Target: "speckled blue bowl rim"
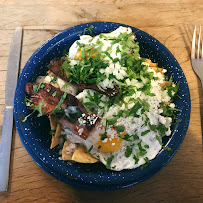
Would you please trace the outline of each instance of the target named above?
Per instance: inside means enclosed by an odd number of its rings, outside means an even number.
[[[35,51],[26,64],[19,78],[15,93],[14,108],[14,115],[18,132],[24,146],[35,162],[45,171],[57,179],[65,183],[78,188],[92,190],[98,190],[102,191],[109,190],[114,190],[128,187],[141,182],[151,177],[163,168],[172,158],[176,153],[183,141],[188,128],[190,117],[191,106],[189,88],[184,74],[176,59],[167,48],[156,39],[150,35],[136,28],[124,24],[108,22],[94,22],[75,26],[65,30],[59,33],[46,42]],[[173,149],[170,151],[161,151],[155,159],[150,162],[150,165],[142,170],[140,168],[131,170],[125,170],[120,172],[116,172],[105,169],[100,172],[99,169],[102,164],[98,165],[98,173],[90,174],[81,172],[79,175],[77,171],[71,171],[72,164],[67,164],[70,169],[67,170],[65,175],[60,169],[60,167],[54,167],[40,156],[41,153],[35,151],[29,139],[26,139],[27,134],[25,134],[24,124],[22,125],[22,119],[18,114],[23,104],[19,104],[19,99],[20,95],[24,90],[24,86],[27,81],[26,75],[29,75],[31,67],[36,67],[36,64],[40,63],[40,59],[47,55],[53,49],[63,43],[66,38],[75,36],[81,33],[84,29],[93,24],[95,33],[98,34],[101,32],[107,32],[121,26],[131,27],[133,31],[144,48],[140,51],[146,54],[144,57],[154,58],[153,55],[148,55],[146,50],[150,46],[152,53],[156,53],[155,48],[161,57],[155,55],[154,59],[159,60],[161,66],[162,62],[160,57],[164,58],[163,64],[167,66],[163,66],[168,70],[169,75],[173,74],[175,81],[181,81],[180,92],[182,99],[177,101],[178,106],[181,110],[177,115],[177,119],[182,119],[182,123],[176,123],[173,128],[172,135],[165,144]],[[22,113],[26,113],[23,109]],[[99,178],[96,180],[97,174]],[[94,175],[94,179],[90,178]],[[84,165],[81,165],[82,170]],[[87,165],[83,168],[86,169]],[[165,160],[163,162],[161,158]],[[64,164],[63,160],[61,164]],[[76,165],[76,167],[81,167]]]

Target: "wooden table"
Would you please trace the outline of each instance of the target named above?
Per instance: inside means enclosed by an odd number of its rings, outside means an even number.
[[[0,193],[0,202],[100,202],[203,202],[203,162],[202,139],[200,116],[200,106],[203,102],[203,97],[201,84],[194,73],[191,66],[190,59],[190,52],[191,42],[194,25],[200,25],[203,21],[203,0],[136,0],[132,1],[122,0],[73,0],[60,0],[56,1],[52,0],[37,0],[33,1],[29,0],[12,0],[8,1],[4,0],[0,0],[0,59],[1,63],[0,68],[0,121],[1,129],[3,119],[5,92],[5,81],[8,56],[12,34],[17,26],[22,26],[24,30],[23,37],[23,43],[21,65],[21,70],[32,54],[39,46],[58,32],[62,30],[78,24],[95,21],[109,21],[122,23],[130,25],[145,31],[155,37],[169,49],[179,62],[186,76],[189,85],[192,105],[190,123],[188,131],[184,141],[176,155],[168,165],[157,174],[144,182],[135,186],[118,191],[102,192],[94,192],[81,190],[73,188],[57,180],[42,170],[32,159],[28,154],[21,142],[17,132],[14,127],[13,134],[9,188],[8,192]]]

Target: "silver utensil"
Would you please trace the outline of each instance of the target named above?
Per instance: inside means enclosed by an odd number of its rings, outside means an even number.
[[[201,27],[200,25],[199,32],[199,33],[197,45],[197,49],[195,48],[196,46],[195,47],[196,41],[196,25],[194,29],[192,44],[191,55],[191,63],[194,71],[197,75],[201,81],[202,85],[203,88],[203,41],[201,45]],[[201,52],[201,56],[200,55]],[[201,48],[201,51],[200,50]]]
[[[8,186],[9,174],[10,157],[11,147],[12,134],[13,122],[13,112],[14,98],[15,90],[17,82],[20,63],[20,59],[22,40],[22,28],[18,27],[15,31],[11,44],[10,51],[8,59],[7,75],[6,79],[5,100],[5,109],[2,130],[0,145],[0,192],[7,191]]]

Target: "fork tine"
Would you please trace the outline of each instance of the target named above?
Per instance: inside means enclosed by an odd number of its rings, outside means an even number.
[[[197,55],[197,59],[199,59],[199,56],[200,46],[201,32],[201,27],[200,25],[199,32],[198,42]]]
[[[196,32],[196,26],[195,26],[193,35],[192,44],[191,55],[191,59],[195,59],[195,46]]]

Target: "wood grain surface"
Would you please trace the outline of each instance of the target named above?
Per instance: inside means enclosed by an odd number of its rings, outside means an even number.
[[[42,0],[24,0],[20,1],[16,0],[0,0],[0,81],[0,131],[2,127],[4,109],[5,89],[5,82],[9,49],[11,40],[14,30],[18,26],[23,26],[23,44],[21,60],[21,70],[34,51],[43,43],[60,31],[75,25],[88,22],[99,21],[109,21],[122,23],[130,25],[140,29],[152,35],[165,45],[177,59],[185,74],[189,85],[192,106],[190,124],[184,141],[176,155],[169,164],[158,173],[149,179],[135,186],[117,191],[101,192],[94,192],[76,189],[57,180],[45,172],[34,162],[25,149],[22,144],[14,126],[12,143],[11,162],[9,186],[8,192],[0,193],[0,202],[61,202],[113,202],[203,202],[203,159],[202,136],[200,113],[200,106],[203,105],[203,91],[200,82],[194,73],[191,66],[190,59],[190,52],[191,42],[194,26],[203,23],[203,0],[134,0],[130,1],[124,0],[73,0]]]

